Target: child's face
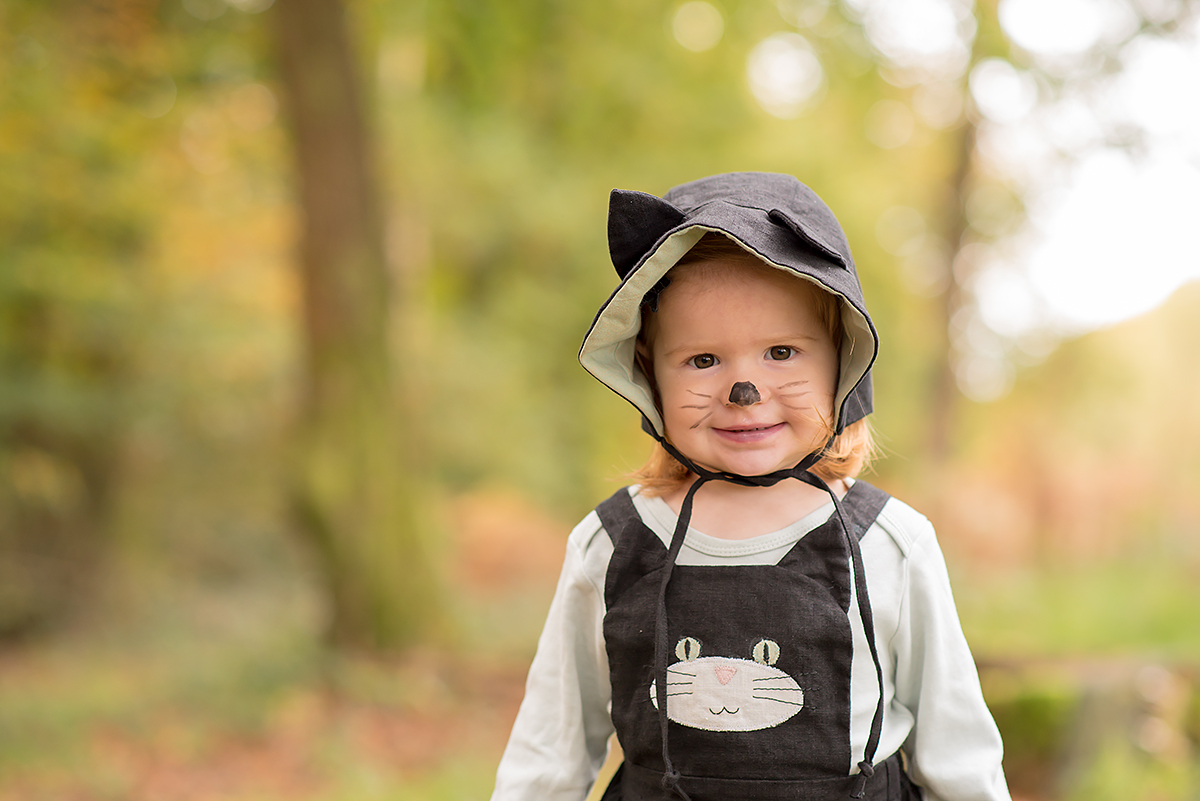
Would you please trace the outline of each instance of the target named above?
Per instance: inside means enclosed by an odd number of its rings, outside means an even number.
[[[837,348],[816,309],[817,287],[773,269],[753,269],[732,260],[700,265],[684,273],[663,291],[652,327],[650,350],[668,440],[691,460],[709,469],[748,475],[760,475],[792,467],[828,441],[839,362]]]

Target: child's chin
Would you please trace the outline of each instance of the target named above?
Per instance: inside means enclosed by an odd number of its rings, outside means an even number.
[[[798,461],[785,463],[773,460],[757,459],[747,459],[745,460],[727,460],[724,465],[716,467],[721,471],[746,476],[761,476],[770,474],[780,470],[785,470],[795,466]]]

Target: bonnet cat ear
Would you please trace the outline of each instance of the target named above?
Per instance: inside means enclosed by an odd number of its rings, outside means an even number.
[[[819,221],[809,221],[808,225],[803,224],[788,213],[780,209],[772,209],[768,214],[769,219],[788,228],[802,240],[823,256],[844,268],[848,267],[848,254],[828,243],[831,238],[835,242],[844,237],[838,236],[830,236],[835,232],[829,231],[822,231]]]
[[[611,259],[618,274],[623,280],[637,263],[662,236],[685,219],[684,213],[668,202],[656,196],[642,192],[614,189],[610,195],[607,230]]]

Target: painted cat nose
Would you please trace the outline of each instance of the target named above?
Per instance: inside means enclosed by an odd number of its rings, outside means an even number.
[[[761,398],[760,394],[752,382],[734,382],[727,402],[740,406],[749,406],[760,402]]]

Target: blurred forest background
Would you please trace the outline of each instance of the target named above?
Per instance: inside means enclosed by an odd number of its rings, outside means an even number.
[[[649,452],[634,413],[577,367],[578,342],[615,281],[604,241],[607,192],[615,187],[656,192],[712,172],[753,169],[795,173],[829,203],[846,227],[884,346],[876,374],[876,423],[887,452],[869,478],[926,512],[938,527],[987,694],[1005,735],[1013,795],[1027,799],[1200,799],[1200,413],[1200,285],[1192,281],[1140,316],[1097,327],[1066,318],[1035,298],[1004,306],[1047,195],[1097,152],[1147,159],[1164,125],[1110,107],[1136,56],[1196,40],[1196,6],[1182,0],[1061,0],[1031,7],[1067,39],[1039,43],[1027,27],[1032,0],[610,0],[604,3],[497,0],[2,0],[0,25],[0,799],[451,799],[487,797],[570,528]],[[1195,244],[1163,255],[1143,230],[1138,256],[1125,266],[1130,294],[1165,268],[1200,270]],[[1196,107],[1200,60],[1171,72],[1169,108]],[[1095,218],[1085,226],[1090,251],[1105,250],[1117,227]],[[1099,199],[1133,225],[1130,196]],[[1198,210],[1194,193],[1175,205],[1190,226]]]

